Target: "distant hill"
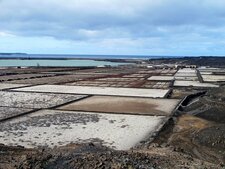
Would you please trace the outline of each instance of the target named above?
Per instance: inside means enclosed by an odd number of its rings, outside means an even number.
[[[27,53],[0,53],[0,55],[8,55],[6,56],[11,55],[27,55]]]

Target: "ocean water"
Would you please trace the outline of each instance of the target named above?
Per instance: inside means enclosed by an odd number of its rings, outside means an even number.
[[[1,54],[0,52],[0,67],[21,66],[27,67],[28,66],[56,66],[58,67],[63,66],[67,67],[78,66],[100,66],[107,65],[116,66],[126,64],[124,63],[113,62],[105,61],[95,61],[90,59],[140,59],[161,58],[174,58],[179,56],[153,56],[123,55],[72,55],[42,54]],[[64,60],[60,58],[66,58],[71,60]],[[23,58],[23,61],[22,59],[13,59],[15,58]],[[41,59],[44,58],[49,58],[49,60],[47,59]],[[82,59],[83,60],[79,60],[78,58]],[[6,58],[8,59],[3,59]]]
[[[24,58],[81,58],[86,59],[84,58],[93,59],[142,59],[159,58],[172,58],[181,57],[179,56],[154,56],[134,55],[80,55],[62,54],[15,54],[5,55],[1,55],[1,53],[0,52],[0,57],[7,58],[13,57]]]
[[[99,66],[108,65],[113,66],[124,65],[128,63],[122,63],[103,61],[85,60],[80,60],[76,59],[70,60],[50,60],[42,59],[44,60],[38,59],[33,59],[35,60],[29,59],[25,60],[17,59],[0,59],[0,67],[11,67],[15,66],[17,67],[21,66],[22,67],[36,66],[40,66],[57,67],[73,67],[80,66],[78,67],[93,66]]]
[[[166,58],[181,57],[179,56],[152,56],[136,55],[62,55],[58,54],[60,55],[50,54],[32,54],[28,56],[31,56],[29,57],[36,58],[40,57],[57,58],[83,58],[100,59],[142,59],[159,58]]]

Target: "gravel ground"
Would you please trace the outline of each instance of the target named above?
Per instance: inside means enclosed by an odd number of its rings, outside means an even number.
[[[152,148],[151,151],[117,151],[108,149],[108,148],[93,144],[85,144],[81,145],[68,145],[64,147],[57,148],[51,149],[26,149],[19,147],[7,147],[0,144],[0,168],[15,169],[25,169],[29,168],[42,169],[49,169],[53,168],[62,169],[69,169],[74,168],[85,169],[89,168],[94,169],[172,169],[170,168],[177,169],[216,169],[214,168],[222,169],[222,166],[206,162],[193,158],[190,156],[172,150],[172,148]]]

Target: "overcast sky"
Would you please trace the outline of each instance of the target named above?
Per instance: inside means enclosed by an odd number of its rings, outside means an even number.
[[[225,55],[225,0],[0,0],[0,52],[23,52],[32,53],[81,54],[104,54],[147,55]]]

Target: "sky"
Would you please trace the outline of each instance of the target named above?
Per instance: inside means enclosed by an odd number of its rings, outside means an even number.
[[[0,52],[23,52],[33,54],[78,54],[121,55],[151,55],[198,56],[209,56],[207,55],[225,56],[225,0],[0,0]]]

